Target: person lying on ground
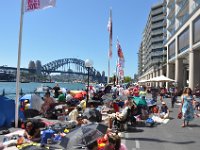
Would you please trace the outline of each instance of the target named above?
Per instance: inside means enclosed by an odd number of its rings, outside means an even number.
[[[36,125],[31,121],[27,121],[25,125],[24,137],[31,141],[36,142],[40,142],[40,129],[36,126],[38,125]]]

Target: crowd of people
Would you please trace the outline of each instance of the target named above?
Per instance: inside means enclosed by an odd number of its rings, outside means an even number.
[[[64,122],[69,122],[73,124],[75,128],[86,125],[90,123],[95,122],[102,123],[108,127],[105,135],[97,139],[93,142],[87,145],[88,149],[95,150],[127,150],[126,146],[121,143],[121,138],[118,133],[128,129],[128,125],[135,126],[137,125],[137,121],[142,120],[148,120],[151,116],[155,116],[161,120],[170,119],[170,111],[165,101],[165,97],[171,97],[171,108],[173,109],[175,103],[177,99],[178,93],[177,88],[171,88],[168,90],[164,87],[158,90],[154,88],[150,90],[143,86],[133,85],[135,86],[123,87],[122,85],[101,87],[97,89],[92,89],[91,87],[92,92],[88,91],[89,95],[89,101],[86,97],[87,91],[81,91],[73,93],[69,90],[67,91],[61,89],[57,83],[56,86],[51,90],[47,91],[44,98],[44,102],[41,107],[40,112],[41,115],[48,118],[50,116],[52,109],[56,109],[59,104],[63,107],[59,108],[62,111],[58,114],[56,119],[59,119]],[[182,127],[188,126],[190,122],[194,119],[195,109],[198,110],[199,108],[195,100],[198,95],[194,96],[190,88],[184,88],[181,98],[182,100],[179,111],[182,115],[183,121]],[[25,128],[24,137],[30,141],[39,142],[41,139],[40,132],[40,128],[31,121],[29,119],[25,124]],[[150,104],[146,98],[146,95],[148,92],[152,94]],[[154,121],[156,122],[156,118]]]

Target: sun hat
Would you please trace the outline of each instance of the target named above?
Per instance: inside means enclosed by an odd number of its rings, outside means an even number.
[[[163,100],[162,104],[165,105],[166,104]]]

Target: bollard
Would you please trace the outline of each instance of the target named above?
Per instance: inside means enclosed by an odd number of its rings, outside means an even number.
[[[3,89],[2,96],[5,96],[5,89]]]
[[[20,94],[21,97],[23,95],[23,91],[21,87]]]

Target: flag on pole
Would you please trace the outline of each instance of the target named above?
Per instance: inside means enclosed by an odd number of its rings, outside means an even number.
[[[109,58],[112,58],[112,11],[110,8],[110,14],[108,24],[107,26],[109,34]]]
[[[119,59],[124,59],[124,57],[121,46],[119,42],[119,40],[117,40],[117,47],[118,55]]]
[[[57,0],[25,0],[25,3],[24,8],[25,6],[24,11],[27,12],[32,11],[40,9],[45,9],[51,7],[55,7],[56,1]]]

